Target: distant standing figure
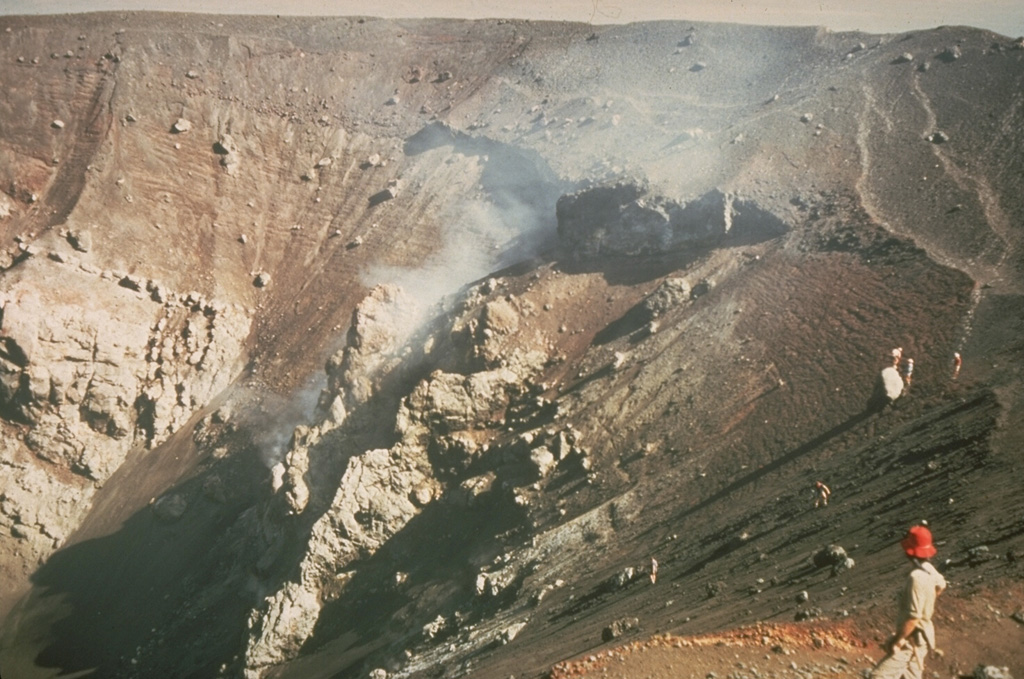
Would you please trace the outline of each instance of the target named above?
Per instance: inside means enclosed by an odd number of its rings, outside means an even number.
[[[959,352],[954,352],[953,359],[953,374],[952,378],[954,381],[958,379],[958,376],[960,371],[962,360],[961,356]]]
[[[821,481],[817,481],[815,485],[814,498],[815,496],[814,507],[817,508],[820,506],[827,506],[831,492],[830,488]]]
[[[656,559],[652,557],[651,561],[650,574],[650,580],[652,584],[656,583],[658,568],[658,563]]]
[[[907,387],[911,385],[914,366],[914,360],[911,358],[907,358],[905,363],[904,380]]]
[[[892,366],[898,369],[900,365],[902,358],[902,354],[903,350],[901,346],[896,348],[892,349],[891,353],[892,361]]]
[[[933,619],[936,600],[946,587],[945,579],[928,560],[938,552],[933,545],[931,532],[924,526],[912,526],[900,544],[913,566],[899,600],[896,632],[887,643],[887,654],[876,666],[871,674],[871,679],[921,679],[924,672],[924,661],[929,651],[936,649]]]

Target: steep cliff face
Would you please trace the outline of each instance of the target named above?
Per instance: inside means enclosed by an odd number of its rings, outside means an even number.
[[[612,618],[640,616],[645,630],[703,631],[791,614],[794,593],[810,587],[825,608],[866,608],[878,598],[873,575],[893,565],[884,549],[908,522],[925,517],[948,536],[954,571],[1013,576],[998,563],[954,557],[986,540],[1011,551],[1024,548],[1018,524],[991,518],[1013,506],[1021,402],[1024,48],[1004,37],[961,27],[884,38],[813,30],[663,23],[610,27],[502,21],[454,22],[107,14],[0,20],[0,427],[0,614],[5,614],[0,666],[14,677],[91,670],[107,676],[533,676],[597,643]],[[917,362],[894,409],[879,411],[871,390],[894,345]],[[803,566],[821,541],[847,543],[858,567],[833,580]],[[824,477],[845,504],[842,515],[807,513],[804,489]],[[660,563],[659,588],[642,589],[654,560]]]

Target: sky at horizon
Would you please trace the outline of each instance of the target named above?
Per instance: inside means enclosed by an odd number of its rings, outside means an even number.
[[[563,20],[604,24],[656,20],[718,21],[751,24],[780,25],[819,25],[838,31],[858,30],[870,33],[895,33],[932,28],[943,25],[962,25],[991,30],[1009,37],[1024,36],[1024,0],[786,0],[517,0],[513,3],[506,0],[0,0],[0,15],[77,13],[95,11],[169,11],[214,14],[261,14],[345,16],[354,15],[393,18],[448,17],[459,18],[506,18],[544,20]]]

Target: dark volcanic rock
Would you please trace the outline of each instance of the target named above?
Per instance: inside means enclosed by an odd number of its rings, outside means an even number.
[[[617,639],[628,633],[639,629],[639,619],[634,617],[618,619],[603,629],[602,634],[602,640],[606,642]]]
[[[600,255],[650,255],[715,244],[725,235],[729,227],[731,205],[725,194],[716,190],[688,202],[650,193],[646,184],[621,183],[597,187],[561,197],[557,205],[558,232],[563,245],[572,256],[583,259]]]

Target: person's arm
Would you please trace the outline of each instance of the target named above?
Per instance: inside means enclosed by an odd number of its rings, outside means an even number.
[[[919,620],[909,616],[903,623],[890,641],[890,651],[902,648],[917,627]]]

